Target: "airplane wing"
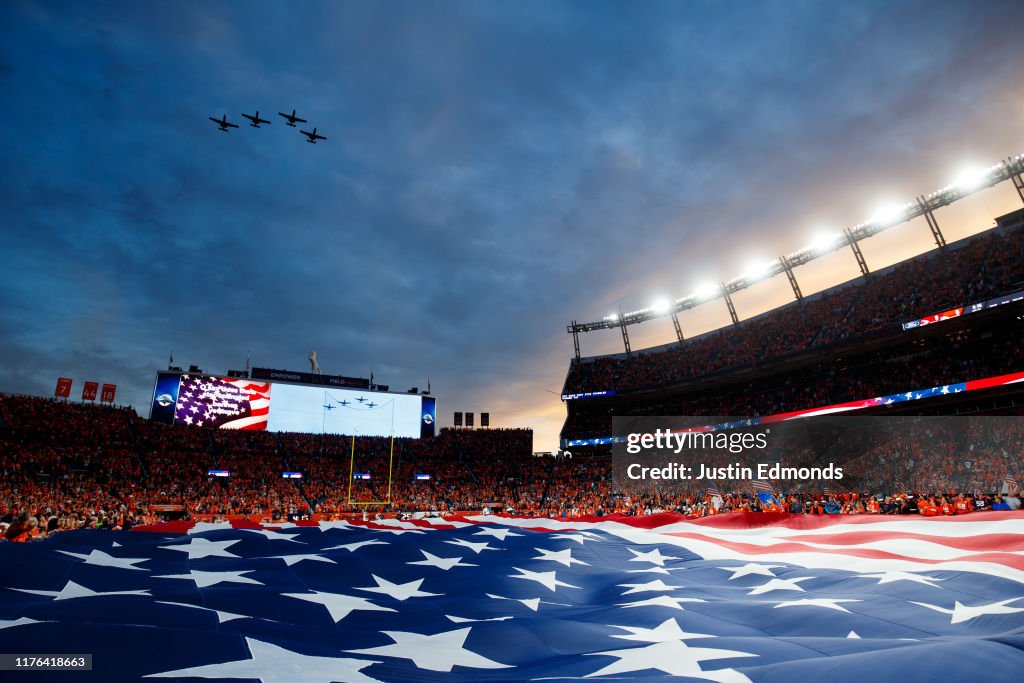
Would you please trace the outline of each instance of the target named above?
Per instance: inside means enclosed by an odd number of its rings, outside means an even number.
[[[229,127],[233,127],[237,128],[239,126],[236,124],[230,123],[225,121],[223,124]]]
[[[241,115],[251,121],[256,122],[258,118],[244,113]]]
[[[316,139],[324,140],[328,139],[325,136],[314,134],[312,137]]]

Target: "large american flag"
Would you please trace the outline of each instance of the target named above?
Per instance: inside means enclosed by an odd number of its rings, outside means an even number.
[[[70,531],[33,544],[0,544],[0,653],[93,654],[92,671],[30,674],[37,681],[257,679],[264,681],[442,681],[643,680],[779,681],[820,680],[908,681],[1015,680],[1024,668],[1024,515],[991,511],[945,519],[730,514],[693,522],[671,514],[574,522],[482,516],[453,519],[236,528],[228,524],[170,524],[150,532]]]
[[[269,412],[271,383],[255,383],[248,379],[221,378],[206,376],[182,375],[178,399],[175,408],[175,422],[195,426],[206,426],[227,429],[266,430]]]

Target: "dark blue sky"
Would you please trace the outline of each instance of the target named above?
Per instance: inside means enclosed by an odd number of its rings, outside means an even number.
[[[58,375],[117,383],[120,399],[145,407],[156,371],[173,348],[176,362],[218,372],[243,366],[249,349],[255,365],[304,369],[309,349],[317,349],[324,372],[375,377],[399,390],[431,381],[444,425],[454,410],[490,410],[501,425],[537,427],[537,449],[552,449],[564,410],[557,398],[572,349],[564,324],[649,304],[655,294],[682,296],[700,279],[733,277],[753,255],[773,256],[802,246],[814,224],[857,224],[881,198],[904,199],[943,186],[961,163],[989,163],[1024,150],[1024,56],[1019,37],[1024,11],[1020,2],[421,2],[8,2],[0,3],[0,159],[3,244],[0,260],[0,391],[50,394]],[[330,140],[312,147],[276,116],[272,126],[219,133],[206,116],[226,114],[233,121],[258,108],[264,115],[296,108]],[[961,210],[949,232],[977,230],[1014,203],[1003,187]],[[867,251],[874,264],[928,248],[926,228],[907,231]],[[784,301],[784,286],[743,296],[740,313],[747,316]],[[852,274],[852,258],[807,279],[819,288]],[[617,351],[620,339],[584,338],[584,353]],[[649,344],[671,340],[671,326],[650,324]],[[689,332],[720,324],[721,310],[716,318],[684,320]]]

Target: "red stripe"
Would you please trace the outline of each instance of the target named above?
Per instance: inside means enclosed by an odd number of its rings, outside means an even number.
[[[1007,533],[1001,534],[986,534],[963,537],[932,536],[920,533],[884,532],[863,531],[838,534],[814,534],[802,535],[797,539],[788,539],[808,543],[818,543],[834,545],[861,545],[883,540],[918,540],[966,551],[998,551],[1009,552],[1024,551],[1024,535]]]
[[[972,380],[965,383],[966,389],[971,390],[981,389],[999,386],[1018,380],[1024,379],[1024,372],[1019,372],[1005,375],[977,380]]]
[[[767,546],[754,545],[725,540],[694,533],[678,533],[674,532],[665,535],[706,542],[721,547],[729,549],[744,555],[782,555],[786,553],[805,553],[837,555],[859,557],[871,559],[891,559],[931,565],[939,565],[955,561],[986,562],[1007,566],[1024,572],[1024,556],[998,552],[980,553],[969,553],[959,557],[938,559],[911,557],[877,549],[857,548],[844,548],[832,549],[812,547],[798,542],[783,542]]]

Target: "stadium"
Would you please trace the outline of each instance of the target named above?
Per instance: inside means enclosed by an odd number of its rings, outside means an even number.
[[[23,76],[44,73],[20,61],[31,35],[53,47],[78,103],[126,122],[149,86],[115,92],[115,83],[137,83],[129,54],[152,66],[143,34],[172,46],[171,55],[248,74],[251,92],[287,83],[321,107],[327,122],[290,105],[273,121],[245,113],[247,131],[220,111],[198,131],[149,112],[175,133],[145,125],[162,160],[115,132],[109,163],[128,172],[114,196],[99,188],[118,183],[84,173],[35,202],[37,168],[78,169],[90,136],[62,138],[35,157],[16,144],[10,155],[26,169],[0,197],[18,224],[44,241],[50,221],[81,220],[81,237],[36,242],[13,228],[0,291],[12,303],[0,322],[8,338],[0,391],[0,679],[21,681],[249,680],[294,682],[633,680],[791,681],[801,677],[920,681],[1020,676],[1024,658],[1024,156],[1011,149],[934,191],[913,185],[914,196],[846,229],[820,232],[802,249],[799,229],[723,234],[735,214],[724,197],[739,193],[739,215],[785,213],[784,223],[802,222],[800,200],[757,194],[762,177],[738,188],[713,185],[720,227],[686,233],[682,256],[723,265],[763,238],[785,254],[638,308],[633,302],[653,281],[669,292],[678,272],[617,226],[607,245],[574,230],[569,241],[550,231],[522,246],[503,229],[457,232],[470,248],[445,242],[444,223],[486,221],[487,202],[456,208],[444,198],[478,188],[465,156],[477,148],[459,94],[410,137],[402,164],[443,151],[444,162],[412,174],[376,150],[412,120],[313,96],[319,86],[299,85],[300,58],[258,77],[230,56],[292,24],[275,8],[254,3],[256,21],[223,6],[204,16],[152,8],[48,8],[26,2],[0,11],[27,28],[0,48],[0,80],[10,80],[18,105],[37,111]],[[374,87],[351,74],[337,79],[369,101],[432,101],[491,54],[533,30],[581,30],[589,59],[630,54],[604,30],[682,33],[680,17],[653,5],[592,23],[595,10],[568,3],[559,10],[489,8],[510,25],[494,28],[479,10],[398,7],[362,12],[330,6],[308,49],[334,49],[332,30],[375,30],[388,41],[348,44],[353,72],[367,67]],[[590,195],[558,189],[553,170],[526,204],[566,215],[581,196],[594,202],[594,221],[619,211],[606,184]],[[560,96],[540,93],[505,162],[533,148],[551,106],[559,118],[578,109]],[[813,164],[806,188],[853,186],[882,171],[844,168],[837,152]],[[610,183],[661,183],[637,155],[615,156]],[[237,98],[245,88],[190,65],[187,72],[207,98]],[[376,79],[408,68],[430,85],[398,95]],[[1019,59],[1000,30],[1002,4],[978,23],[993,32],[992,53]],[[586,288],[531,281],[535,261],[563,269]],[[610,84],[560,54],[590,98]],[[489,49],[448,32],[449,22],[473,27],[494,41]],[[325,211],[280,195],[275,183],[324,198]],[[243,371],[173,358],[238,359],[246,348]],[[637,142],[618,128],[583,147]],[[91,232],[93,221],[126,229],[108,241]],[[490,183],[496,213],[519,211]],[[505,84],[542,73],[526,59]],[[482,88],[487,134],[499,107]],[[65,30],[77,20],[101,37],[77,39]],[[363,134],[341,142],[330,117]],[[559,134],[544,143],[568,155],[575,145]],[[804,122],[791,135],[810,146],[816,132]],[[401,67],[355,58],[402,55]],[[445,36],[458,65],[433,52]],[[713,25],[744,23],[717,7]],[[806,7],[808,27],[834,26]],[[311,156],[342,143],[336,158]],[[140,189],[148,173],[163,190]],[[430,58],[414,49],[429,34]]]

